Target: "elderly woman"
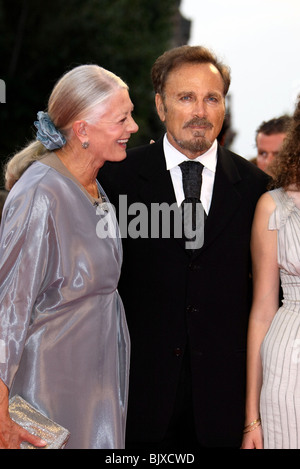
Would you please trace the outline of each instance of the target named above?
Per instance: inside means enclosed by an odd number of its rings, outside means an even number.
[[[122,161],[126,156],[126,146],[130,136],[139,129],[132,117],[133,106],[125,82],[110,72],[95,65],[84,65],[75,68],[63,76],[55,86],[49,100],[47,113],[38,112],[37,139],[10,160],[6,172],[6,185],[10,191],[3,213],[0,237],[0,448],[19,448],[22,440],[38,446],[45,446],[46,442],[32,435],[11,420],[8,410],[9,398],[17,394],[48,417],[69,430],[70,436],[65,448],[124,448],[128,385],[130,342],[122,303],[117,291],[122,255],[116,220],[102,188],[96,179],[99,168],[107,161]]]

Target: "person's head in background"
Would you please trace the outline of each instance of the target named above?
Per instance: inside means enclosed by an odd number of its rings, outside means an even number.
[[[289,127],[291,123],[291,117],[287,115],[283,115],[279,117],[271,119],[272,120],[262,122],[256,131],[256,140],[257,154],[256,163],[259,168],[265,172],[271,175],[269,168],[270,164],[276,156],[280,149],[288,131]]]

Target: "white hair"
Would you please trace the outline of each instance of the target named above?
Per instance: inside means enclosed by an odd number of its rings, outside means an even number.
[[[121,78],[109,71],[97,65],[82,65],[76,67],[63,75],[54,87],[48,102],[48,113],[55,126],[65,137],[67,141],[70,137],[70,130],[74,121],[79,120],[86,120],[93,123],[105,110],[107,104],[107,100],[119,89],[128,89],[127,85]],[[12,157],[5,166],[5,186],[7,190],[10,190],[16,181],[20,178],[23,173],[33,162],[42,158],[48,151],[39,140],[32,141],[23,149]]]

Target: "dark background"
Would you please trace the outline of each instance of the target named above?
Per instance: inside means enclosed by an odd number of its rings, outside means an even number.
[[[155,111],[150,72],[154,62],[166,49],[187,43],[189,39],[190,22],[181,16],[179,9],[181,0],[53,0],[49,3],[38,0],[0,0],[0,79],[4,80],[6,85],[6,102],[1,104],[0,109],[1,137],[0,144],[1,185],[3,185],[2,167],[9,157],[34,138],[34,123],[38,111],[46,109],[48,98],[55,83],[65,72],[77,65],[89,63],[95,63],[108,69],[118,75],[129,85],[131,98],[135,106],[134,117],[141,130],[130,139],[130,146],[147,143],[161,134],[162,128]]]

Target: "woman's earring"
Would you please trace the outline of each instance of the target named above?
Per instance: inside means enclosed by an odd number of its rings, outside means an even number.
[[[89,146],[89,141],[84,141],[86,142],[82,142],[82,147],[83,149],[87,149]]]

